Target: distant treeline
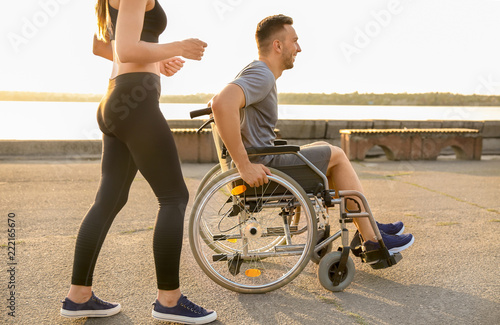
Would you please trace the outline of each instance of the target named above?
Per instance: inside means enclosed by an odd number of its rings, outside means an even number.
[[[43,101],[66,102],[99,102],[103,96],[102,94],[89,94],[67,93],[34,92],[10,91],[0,91],[0,101]],[[160,102],[167,103],[207,103],[213,96],[213,94],[203,94],[185,95],[165,95],[161,96]]]
[[[474,95],[466,95],[447,93],[418,93],[414,94],[402,93],[394,94],[390,93],[380,94],[361,94],[356,92],[348,94],[338,94],[334,93],[330,94],[304,93],[283,93],[279,94],[279,102],[283,104],[298,104],[321,105],[384,105],[419,106],[500,106],[500,96]]]
[[[418,105],[425,106],[500,106],[500,96],[488,95],[466,95],[447,93],[420,93],[412,94],[404,93],[392,94],[388,93],[384,94],[361,94],[356,92],[348,94],[300,93],[281,93],[278,97],[280,104],[324,105],[389,105],[412,106]],[[0,101],[52,101],[75,102],[99,102],[103,95],[95,94],[51,93],[39,92],[0,91]],[[165,103],[207,103],[213,96],[213,94],[200,93],[191,95],[165,95],[161,96],[160,102]]]

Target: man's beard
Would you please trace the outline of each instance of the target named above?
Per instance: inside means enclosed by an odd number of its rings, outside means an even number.
[[[294,55],[290,53],[283,53],[284,60],[283,61],[283,66],[284,70],[291,69],[294,67]]]

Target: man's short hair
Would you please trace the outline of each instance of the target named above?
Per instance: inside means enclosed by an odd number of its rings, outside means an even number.
[[[257,26],[257,28],[255,36],[259,53],[264,55],[268,53],[270,44],[274,41],[274,37],[276,34],[284,29],[284,25],[292,25],[294,20],[290,17],[280,14],[264,18]]]

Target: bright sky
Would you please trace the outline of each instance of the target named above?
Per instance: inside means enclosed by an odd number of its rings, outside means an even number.
[[[234,77],[241,68],[257,57],[254,36],[256,24],[265,16],[281,13],[292,16],[302,49],[292,70],[285,72],[278,82],[278,92],[348,93],[357,91],[362,93],[407,92],[436,92],[500,94],[500,0],[195,0],[159,0],[168,17],[167,29],[160,38],[161,43],[192,37],[200,38],[209,44],[202,62],[189,61],[181,72],[173,78],[163,78],[163,94],[216,93]],[[0,3],[0,90],[37,91],[82,93],[105,93],[112,63],[92,55],[92,37],[95,30],[94,1],[64,0],[11,0]]]

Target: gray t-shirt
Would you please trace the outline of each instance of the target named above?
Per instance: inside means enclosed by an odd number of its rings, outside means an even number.
[[[255,60],[244,68],[231,83],[237,85],[243,90],[245,98],[245,106],[240,113],[241,117],[241,134],[243,143],[246,148],[253,147],[263,147],[272,146],[276,136],[274,131],[278,118],[276,79],[271,71],[264,62]],[[260,156],[251,158],[251,162],[258,162],[264,164],[268,163],[272,158],[272,156]]]

